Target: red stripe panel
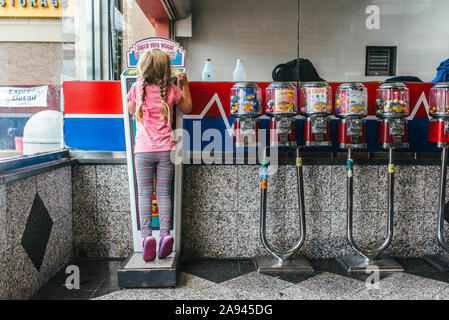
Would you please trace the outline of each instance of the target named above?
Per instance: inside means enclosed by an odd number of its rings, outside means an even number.
[[[65,113],[70,114],[123,114],[123,110],[121,92],[121,85],[119,81],[102,81],[98,82],[68,81],[63,84],[65,103]],[[217,93],[223,106],[226,116],[230,117],[230,89],[234,86],[234,82],[189,82],[193,103],[192,115],[199,115],[215,94]],[[406,84],[410,91],[410,113],[424,90],[427,100],[429,97],[429,90],[435,84],[431,83],[408,83]],[[376,91],[380,84],[376,82],[368,82],[363,84],[368,88],[368,99],[369,101],[368,112],[371,116],[376,114],[375,99]],[[208,117],[220,117],[221,115],[215,102],[205,116]],[[265,106],[265,89],[271,82],[259,82],[258,84],[262,90],[262,106]],[[424,108],[421,106],[415,117],[422,118],[427,117]],[[336,88],[342,83],[330,83],[333,90],[333,97],[335,97]]]
[[[193,109],[190,115],[199,115],[215,94],[218,94],[227,117],[230,117],[230,91],[235,82],[189,82],[193,103]],[[436,84],[432,83],[405,83],[410,91],[410,114],[412,111],[424,91],[427,99],[427,102],[429,98],[429,90]],[[368,115],[376,115],[376,91],[381,84],[380,82],[365,82],[364,84],[368,90]],[[221,117],[220,112],[215,102],[214,104],[205,115],[207,117]],[[265,89],[271,82],[258,82],[258,84],[262,90],[262,110],[265,110]],[[427,116],[424,106],[422,104],[414,117],[421,118],[426,118]],[[329,83],[332,88],[333,101],[335,98],[335,94],[338,87],[342,82],[332,82],[334,83]]]
[[[123,114],[123,110],[121,88],[121,83],[118,81],[66,81],[63,85],[64,99],[65,105],[64,109],[66,114]]]

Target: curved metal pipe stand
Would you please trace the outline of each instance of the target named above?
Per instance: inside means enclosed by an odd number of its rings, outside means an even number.
[[[438,207],[438,219],[437,234],[438,240],[443,249],[449,253],[449,246],[445,242],[443,233],[444,229],[444,213],[445,203],[446,187],[447,165],[448,151],[447,149],[449,146],[445,145],[442,149],[442,158],[440,180],[439,198]],[[444,272],[449,271],[449,255],[435,255],[433,256],[425,256],[424,259],[435,267],[439,270]]]
[[[379,271],[389,272],[394,271],[404,271],[401,265],[397,263],[394,259],[380,255],[389,245],[393,237],[394,197],[394,149],[390,148],[389,151],[388,178],[388,233],[387,237],[379,248],[361,248],[354,242],[353,235],[353,164],[352,149],[348,149],[347,164],[347,238],[348,242],[351,246],[359,255],[341,256],[337,257],[337,261],[346,269],[348,273],[361,272],[366,272],[369,267],[372,272],[372,268],[377,267]]]
[[[300,148],[296,148],[296,163],[298,196],[298,200],[300,220],[300,236],[298,241],[288,250],[282,251],[275,249],[267,242],[266,235],[266,214],[267,186],[267,178],[268,164],[266,160],[266,152],[269,147],[264,149],[264,158],[262,163],[261,184],[260,220],[260,237],[262,244],[272,256],[259,256],[255,258],[258,273],[259,272],[313,272],[314,270],[305,256],[299,256],[291,257],[304,245],[306,234],[305,208],[304,201],[304,190],[303,181],[302,160]]]

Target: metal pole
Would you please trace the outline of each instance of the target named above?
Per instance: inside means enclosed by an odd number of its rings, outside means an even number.
[[[347,238],[349,243],[354,250],[364,257],[365,260],[372,261],[376,259],[389,245],[393,237],[394,203],[394,149],[390,148],[389,151],[388,176],[388,192],[389,190],[388,199],[388,233],[387,237],[379,248],[369,249],[371,248],[361,248],[354,243],[353,236],[353,168],[352,149],[348,149],[348,156],[347,165],[348,169],[347,186]]]
[[[446,188],[447,166],[447,147],[442,148],[442,161],[441,165],[440,186],[439,194],[438,217],[438,231],[437,229],[439,243],[445,250],[449,252],[449,246],[445,242],[443,233],[444,229],[444,216],[445,198]]]
[[[300,220],[300,226],[301,232],[299,240],[289,249],[284,251],[280,251],[272,248],[266,240],[266,208],[267,188],[266,179],[268,168],[268,164],[266,160],[266,150],[270,147],[267,147],[264,151],[262,166],[261,180],[262,180],[260,209],[260,237],[262,244],[267,250],[272,255],[278,260],[279,264],[284,263],[287,259],[301,248],[305,241],[306,235],[305,209],[304,200],[303,174],[302,169],[302,161],[300,148],[296,148],[297,162],[297,172],[298,200]]]

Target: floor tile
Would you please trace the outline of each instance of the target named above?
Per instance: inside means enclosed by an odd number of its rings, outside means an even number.
[[[333,300],[349,298],[349,297],[365,288],[365,284],[361,281],[344,277],[333,273],[324,272],[314,277],[300,283],[292,286],[280,292],[279,297],[284,300]]]
[[[449,300],[449,287],[447,288],[446,288],[441,291],[435,296],[432,298],[435,300]]]
[[[93,300],[166,300],[171,299],[159,291],[154,289],[125,289],[121,290],[99,297],[98,297]]]
[[[252,272],[250,273],[231,280],[225,282],[220,285],[222,285],[233,290],[237,290],[237,294],[248,296],[254,299],[258,299],[267,296],[276,296],[279,292],[292,285],[292,283],[285,281],[281,279],[272,277],[264,274],[260,274],[256,272]]]
[[[124,260],[83,260],[85,259],[72,261],[70,265],[75,265],[79,267],[80,271],[80,290],[68,290],[65,285],[65,282],[68,275],[65,272],[65,267],[61,270],[43,287],[36,293],[33,299],[38,300],[67,299],[88,299],[92,297],[95,297],[119,290],[117,279],[117,271],[124,264]]]
[[[349,274],[347,272],[337,261],[336,259],[312,259],[311,263],[313,267],[316,272],[328,272],[340,275],[349,278],[362,281],[366,281],[370,274],[361,273]],[[392,273],[381,273],[380,279],[388,277]]]
[[[430,299],[435,296],[443,290],[448,287],[448,283],[433,280],[406,273],[397,273],[379,282],[379,288],[370,290],[365,289],[353,296],[353,299],[385,300],[417,300]]]
[[[240,276],[246,274],[255,270],[253,259],[190,259],[192,260],[182,262],[180,269],[185,272],[189,273],[216,283],[220,283]]]
[[[148,300],[168,299],[209,300],[248,300],[285,299],[290,300],[313,299],[335,299],[387,300],[432,299],[449,300],[449,273],[440,272],[421,259],[397,259],[407,271],[403,273],[382,274],[378,289],[369,290],[366,286],[365,281],[369,275],[348,275],[334,259],[312,259],[311,263],[316,272],[309,274],[260,274],[255,272],[254,259],[198,259],[190,258],[186,261],[182,261],[180,274],[177,288],[135,289],[119,290],[117,280],[117,270],[124,264],[124,260],[102,260],[78,259],[70,263],[79,266],[81,277],[81,290],[68,290],[65,286],[65,268],[49,281],[32,299],[43,300],[64,299]]]
[[[175,297],[178,299],[187,300],[191,299],[192,300],[242,300],[247,299],[250,297],[237,294],[236,291],[225,286],[216,284],[205,289],[193,291],[193,290],[188,291],[184,291],[183,295]]]
[[[215,283],[210,281],[185,272],[181,272],[179,276],[178,282],[178,286],[175,288],[159,288],[155,290],[171,298],[176,299],[194,299],[195,296],[198,296],[198,292],[205,289],[216,285]]]

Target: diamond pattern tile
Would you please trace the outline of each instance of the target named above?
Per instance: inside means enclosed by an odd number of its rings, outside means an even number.
[[[53,222],[47,210],[38,193],[36,193],[22,238],[21,243],[25,251],[35,267],[39,272],[45,255],[48,242],[52,228]]]
[[[385,300],[401,300],[432,299],[449,300],[449,276],[429,267],[422,259],[401,259],[406,271],[402,273],[387,274],[381,277],[377,288],[367,285],[366,276],[348,276],[333,259],[317,260],[310,260],[316,272],[307,276],[301,275],[259,274],[254,271],[252,259],[198,259],[190,258],[182,262],[178,288],[132,289],[119,290],[117,286],[110,285],[105,288],[101,285],[91,286],[82,285],[81,291],[70,292],[61,285],[65,278],[64,270],[32,299],[90,299],[95,298],[103,300],[227,300]],[[116,277],[116,268],[108,268],[107,265],[117,263],[117,261],[101,261],[102,268],[98,270],[98,262],[83,260],[82,264],[90,267],[83,271],[84,276],[95,275],[95,279],[100,283],[109,278]],[[74,260],[74,264],[81,263]]]

